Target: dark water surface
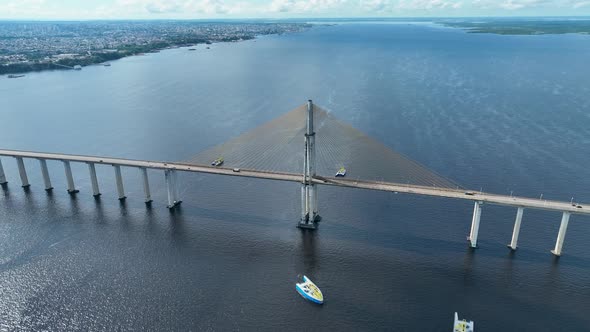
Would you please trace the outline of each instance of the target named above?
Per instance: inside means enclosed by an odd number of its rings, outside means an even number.
[[[139,171],[123,169],[128,200],[118,204],[112,167],[98,167],[102,199],[93,200],[86,165],[72,164],[79,195],[71,198],[66,192],[62,165],[49,162],[55,191],[46,195],[37,162],[26,160],[32,187],[28,193],[20,188],[14,160],[2,158],[10,184],[0,192],[0,330],[335,330],[451,331],[453,311],[476,322],[477,331],[590,331],[590,217],[572,216],[562,257],[557,261],[549,252],[556,240],[560,214],[525,210],[518,251],[512,255],[507,249],[516,210],[484,205],[478,251],[471,252],[464,241],[470,226],[472,205],[466,202],[338,188],[319,188],[320,211],[324,218],[317,232],[303,232],[295,227],[300,210],[298,184],[180,173],[182,206],[172,214],[167,210],[163,174],[150,171],[154,201],[151,209],[144,206]],[[21,79],[0,79],[0,148],[165,160],[183,160],[297,107],[310,98],[368,135],[466,187],[499,193],[590,202],[590,37],[578,35],[544,36],[507,36],[472,34],[424,25],[352,24],[317,28],[301,34],[264,37],[254,41],[198,47],[196,52],[179,49],[114,61],[112,67],[87,67],[81,71],[34,72]],[[306,274],[321,287],[327,301],[322,307],[306,302],[293,289],[298,274]]]

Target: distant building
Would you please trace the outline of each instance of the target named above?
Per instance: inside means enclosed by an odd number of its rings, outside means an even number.
[[[58,55],[53,55],[53,58],[62,59],[69,59],[74,58],[80,55],[78,54],[56,54]]]

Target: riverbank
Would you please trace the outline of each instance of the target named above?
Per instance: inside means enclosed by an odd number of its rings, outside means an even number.
[[[130,56],[156,52],[165,49],[225,42],[235,42],[254,39],[259,36],[299,32],[309,29],[312,25],[301,23],[230,23],[226,22],[210,23],[188,21],[168,22],[119,22],[0,22],[0,40],[3,44],[0,54],[0,75],[54,70],[74,69],[75,66],[87,66],[115,60]]]
[[[493,19],[488,21],[483,20],[479,21],[460,21],[448,22],[450,21],[437,22],[445,26],[462,29],[470,33],[486,33],[506,35],[535,35],[558,34],[590,34],[590,20],[586,19],[582,19],[576,20],[572,19],[556,20],[544,20],[520,19],[516,20],[510,19]]]
[[[62,59],[55,61],[38,61],[26,63],[17,63],[0,66],[0,75],[13,74],[21,74],[31,72],[36,72],[48,70],[67,70],[72,69],[78,65],[83,67],[112,61],[131,56],[158,52],[165,49],[192,46],[200,44],[211,44],[214,42],[232,42],[248,40],[256,37],[249,37],[240,39],[231,39],[217,41],[203,40],[201,39],[190,42],[176,43],[171,42],[167,43],[157,43],[146,45],[138,45],[130,46],[115,52],[97,52],[81,57]]]

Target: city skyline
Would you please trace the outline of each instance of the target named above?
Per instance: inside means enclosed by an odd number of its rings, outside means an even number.
[[[5,20],[31,19],[36,20],[82,20],[105,19],[214,19],[267,18],[335,18],[358,17],[463,17],[491,16],[590,16],[590,0],[408,0],[255,0],[249,1],[233,0],[90,0],[83,2],[71,0],[52,1],[48,0],[0,0],[0,19]]]

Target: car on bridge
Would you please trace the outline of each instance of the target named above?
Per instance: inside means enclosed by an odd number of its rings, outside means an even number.
[[[220,157],[216,159],[210,164],[213,166],[221,166],[223,164],[224,160],[222,157]]]

